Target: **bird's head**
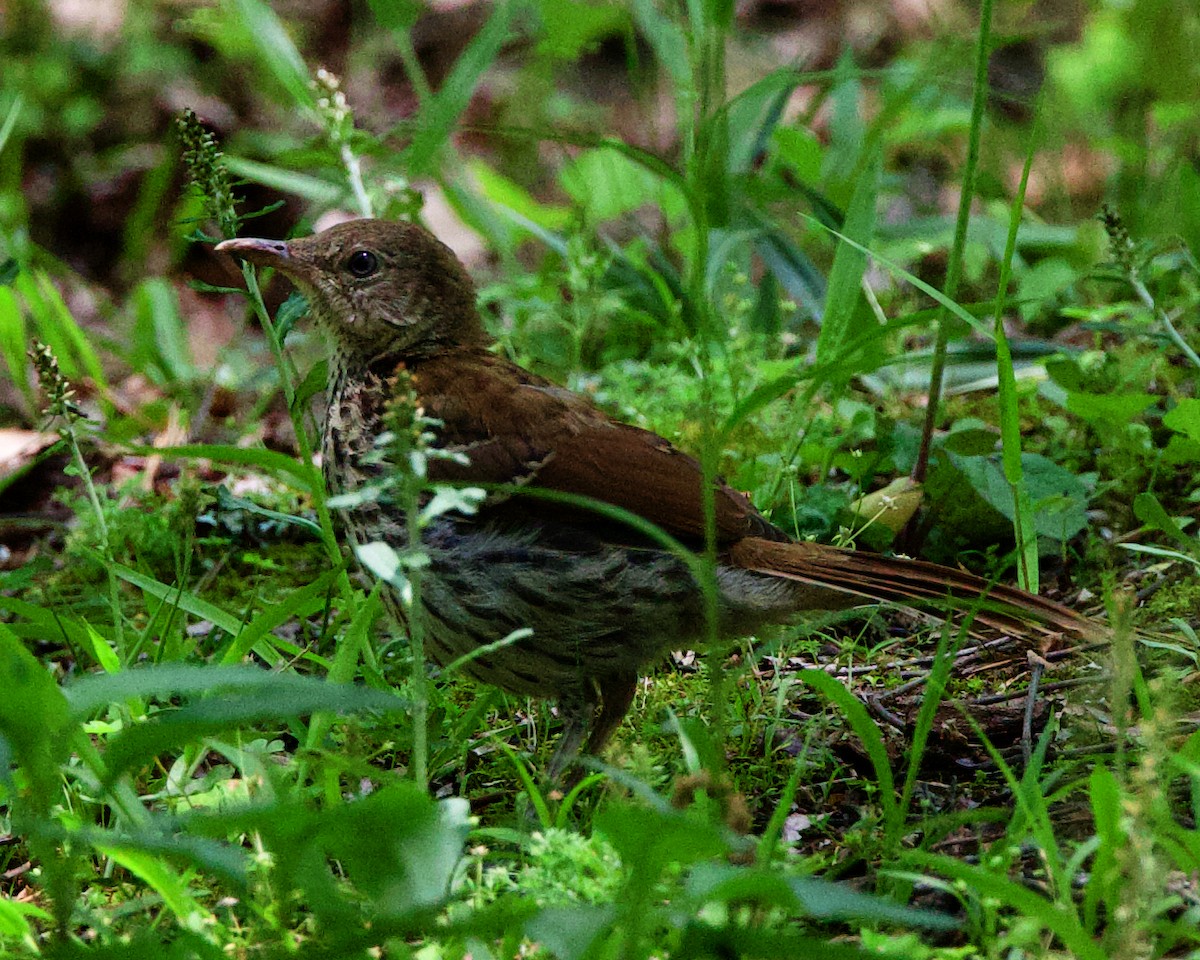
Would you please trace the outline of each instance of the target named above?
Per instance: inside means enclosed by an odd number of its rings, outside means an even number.
[[[423,228],[411,223],[363,219],[342,223],[311,236],[287,241],[245,238],[222,241],[216,249],[263,267],[272,267],[287,276],[308,299],[311,313],[347,361],[367,364],[382,357],[413,358],[427,356],[459,344],[487,342],[475,305],[475,290],[468,273],[452,251]]]

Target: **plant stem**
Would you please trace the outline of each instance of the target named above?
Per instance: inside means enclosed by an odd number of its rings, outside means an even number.
[[[368,217],[373,217],[373,207],[363,181],[361,161],[348,144],[343,143],[340,148],[340,155],[347,174],[347,178],[355,197],[361,216]]]
[[[1168,336],[1180,351],[1196,368],[1200,370],[1200,357],[1184,339],[1172,322],[1166,311],[1159,307],[1153,296],[1145,285],[1136,269],[1131,269],[1128,274],[1129,281],[1138,297],[1150,312],[1157,317],[1166,331]]]
[[[99,527],[102,551],[105,561],[110,606],[113,618],[114,638],[120,658],[124,662],[126,653],[125,649],[123,615],[120,602],[119,581],[115,571],[115,556],[112,549],[110,533],[99,496],[92,479],[91,473],[84,458],[72,423],[69,418],[60,433],[66,440],[71,450],[73,464],[78,472]]]
[[[976,54],[976,66],[973,101],[967,151],[955,230],[948,266],[944,294],[954,300],[959,285],[977,168],[987,88],[987,68],[990,49],[990,34],[993,0],[982,0]],[[921,484],[926,477],[934,430],[938,421],[941,391],[950,332],[948,312],[942,306],[937,315],[937,335],[931,369],[926,414],[919,451],[912,473],[913,480]]]
[[[255,269],[243,262],[242,269],[251,305],[266,335],[274,358],[295,436],[300,459],[311,471],[311,495],[321,531],[321,539],[331,562],[342,567],[342,555],[327,504],[327,493],[322,472],[313,468],[313,450],[303,412],[296,407],[292,369],[276,327],[270,317],[263,300]],[[344,568],[338,577],[339,590],[349,610],[354,603],[354,589]]]
[[[424,792],[428,787],[428,744],[427,740],[428,712],[428,693],[424,649],[424,627],[421,603],[421,569],[419,564],[414,564],[406,571],[410,590],[410,602],[407,629],[412,659],[412,713],[413,735],[411,768],[413,779]],[[406,507],[406,527],[408,532],[410,555],[416,556],[422,548],[420,506],[420,488],[409,485]]]

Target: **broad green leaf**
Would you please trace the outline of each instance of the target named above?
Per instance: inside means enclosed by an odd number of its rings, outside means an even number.
[[[324,812],[315,844],[339,863],[355,886],[370,897],[372,910],[385,917],[401,917],[442,903],[448,894],[451,879],[462,856],[463,847],[469,828],[469,806],[461,797],[435,803],[411,781],[401,781],[350,804]]]
[[[1061,542],[1068,540],[1086,527],[1088,498],[1086,487],[1074,474],[1039,454],[1023,453],[1021,459],[1027,489],[1033,508],[1035,535]],[[1015,508],[1010,485],[999,456],[962,456],[951,454],[951,462],[967,478],[975,492],[990,506],[1008,521],[1012,521]]]
[[[58,766],[69,750],[69,737],[74,725],[71,719],[66,698],[45,667],[34,658],[6,625],[0,624],[0,723],[0,754],[7,752],[25,772],[30,792],[28,801],[19,807],[23,816],[41,817],[49,815],[49,804],[59,786]],[[0,777],[8,781],[11,775],[7,764],[0,764]],[[9,780],[9,797],[17,795]]]
[[[166,708],[150,716],[146,721],[127,728],[110,740],[104,757],[108,767],[106,778],[110,782],[126,771],[140,766],[161,753],[178,751],[190,743],[247,725],[262,723],[280,723],[289,719],[324,711],[343,713],[364,711],[399,712],[407,709],[406,702],[392,695],[347,684],[335,684],[306,677],[245,668],[248,675],[235,685],[221,684],[216,676],[207,694],[179,708]],[[147,668],[138,670],[126,670],[122,675],[154,673],[160,668]],[[224,672],[236,668],[198,668]]]
[[[685,209],[685,199],[672,182],[665,181],[650,170],[624,154],[607,148],[585,150],[564,166],[559,174],[562,188],[586,211],[589,222],[600,222],[614,219],[648,205],[659,206],[668,213],[678,213]]]
[[[1200,542],[1186,534],[1175,520],[1167,512],[1154,494],[1147,492],[1141,492],[1135,497],[1133,505],[1135,515],[1138,519],[1169,537],[1191,554],[1200,557]]]
[[[1191,398],[1183,398],[1169,411],[1163,417],[1163,424],[1173,430],[1184,435],[1191,440],[1200,441],[1200,400]]]
[[[1068,392],[1067,409],[1093,424],[1101,426],[1121,425],[1134,421],[1159,399],[1154,395],[1142,393],[1112,394],[1098,394],[1079,392]]]
[[[575,904],[568,906],[545,906],[525,922],[525,934],[559,960],[582,960],[586,957],[596,955],[591,949],[601,935],[612,929],[617,919],[616,908],[610,904]]]
[[[563,60],[577,60],[584,53],[589,52],[595,43],[617,34],[627,35],[632,42],[629,13],[624,5],[611,2],[583,2],[579,0],[539,0],[536,7],[543,23],[537,46],[537,54]]]
[[[595,816],[595,831],[613,846],[625,867],[642,875],[646,882],[652,882],[659,877],[668,864],[695,864],[726,852],[728,845],[720,829],[714,824],[666,806],[657,809],[637,806],[627,801],[603,807]]]

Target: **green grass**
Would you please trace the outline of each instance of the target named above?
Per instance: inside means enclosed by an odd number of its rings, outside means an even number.
[[[1190,956],[1196,949],[1200,736],[1194,728],[1195,464],[1199,460],[1196,175],[1187,162],[1188,116],[1140,27],[1143,3],[1088,13],[1078,43],[1053,43],[1032,127],[989,115],[983,84],[997,31],[907,40],[886,66],[862,70],[847,51],[829,71],[741,70],[754,51],[730,2],[498,3],[435,83],[420,64],[408,5],[371,2],[351,42],[352,65],[395,55],[420,104],[402,124],[380,123],[351,67],[342,104],[302,23],[284,23],[263,0],[230,0],[175,21],[154,3],[135,3],[113,47],[62,39],[39,2],[20,4],[21,33],[0,39],[0,356],[12,382],[0,424],[58,429],[66,524],[41,534],[26,566],[0,571],[0,829],[14,839],[1,848],[0,953],[16,956],[490,956],[621,957],[790,956],[1023,957]],[[855,514],[854,500],[928,461],[917,539],[923,555],[1052,588],[1078,583],[1108,605],[1111,648],[1029,651],[896,611],[858,612],[672,660],[648,676],[610,750],[566,797],[541,781],[558,725],[550,705],[502,696],[423,664],[419,642],[384,621],[376,590],[338,544],[313,449],[321,353],[296,304],[247,267],[247,321],[212,372],[193,356],[188,332],[201,295],[182,292],[186,251],[211,236],[309,226],[330,209],[420,216],[418,184],[438,190],[495,257],[477,268],[486,315],[506,353],[691,450],[792,532],[889,548],[894,530]],[[75,183],[136,157],[141,175],[107,275],[77,276],[78,252],[47,246],[34,179],[51,144]],[[558,89],[601,38],[622,44],[630,76],[656,75],[679,123],[675,145],[660,155],[602,125],[600,106]],[[216,138],[190,121],[179,139],[140,120],[154,90],[179,72],[214,98],[243,83],[256,117]],[[1109,152],[1114,212],[1046,187],[1065,142]],[[961,196],[957,219],[917,200],[919,174],[950,157],[939,183]],[[1108,37],[1141,71],[1080,72]],[[36,389],[27,350],[36,337],[58,358]],[[186,444],[154,445],[171,419],[197,429]],[[288,208],[255,210],[239,198],[263,188]],[[153,493],[140,484],[148,456],[167,465]],[[393,557],[374,557],[391,578],[420,576]],[[196,185],[175,193],[178,151]],[[127,152],[96,146],[108,123]],[[130,373],[153,389],[131,405]],[[117,482],[112,463],[135,464],[133,481]],[[0,493],[28,496],[19,479],[0,480]],[[496,112],[478,127],[482,87]],[[788,111],[797,88],[807,91],[802,117]],[[713,551],[692,558],[704,583]]]

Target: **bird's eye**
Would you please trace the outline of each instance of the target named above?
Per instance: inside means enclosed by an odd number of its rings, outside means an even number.
[[[349,272],[357,278],[366,278],[377,272],[379,265],[378,259],[375,254],[367,250],[358,250],[352,254],[347,261],[346,266]]]

